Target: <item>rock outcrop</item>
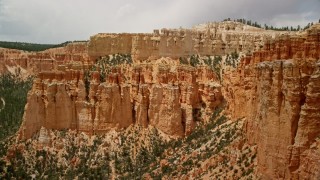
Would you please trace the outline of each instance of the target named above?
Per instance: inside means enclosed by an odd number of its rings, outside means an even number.
[[[222,100],[221,88],[219,84],[214,82],[219,81],[212,71],[208,72],[208,67],[203,67],[195,68],[190,66],[180,65],[151,64],[150,63],[137,65],[123,65],[114,67],[108,75],[105,82],[100,82],[100,74],[97,72],[92,72],[90,82],[85,81],[83,71],[69,69],[62,71],[41,72],[35,81],[32,89],[29,93],[21,130],[22,137],[26,138],[30,137],[43,126],[48,129],[64,129],[69,128],[90,133],[103,133],[113,129],[120,129],[125,128],[134,123],[144,126],[152,125],[170,135],[176,135],[181,136],[191,132],[197,120],[196,113],[204,112],[201,118],[206,119],[211,115],[206,112],[211,112]],[[174,61],[169,58],[164,61]]]
[[[217,76],[209,67],[200,65],[195,68],[190,66],[178,65],[178,58],[185,58],[195,54],[202,55],[224,55],[235,51],[248,52],[261,48],[263,43],[288,32],[280,32],[268,31],[234,22],[222,22],[196,26],[191,29],[164,29],[148,34],[99,34],[91,37],[89,43],[70,43],[66,47],[51,49],[37,53],[27,53],[14,50],[14,54],[19,54],[12,58],[3,52],[3,60],[15,63],[23,59],[21,67],[37,75],[34,85],[28,96],[28,102],[24,116],[24,123],[20,130],[26,139],[42,127],[56,129],[70,128],[90,133],[101,133],[113,128],[119,129],[128,127],[132,122],[143,126],[152,125],[171,135],[178,135],[189,134],[195,126],[195,121],[202,120],[207,121],[214,108],[219,105],[222,99],[221,90]],[[130,54],[134,65],[126,66],[118,66],[112,69],[104,82],[100,82],[101,78],[98,72],[91,74],[91,79],[86,83],[84,75],[98,59],[113,54]]]
[[[134,62],[139,62],[149,60],[155,60],[164,57],[169,57],[175,59],[196,54],[201,55],[225,55],[234,52],[242,52],[246,53],[261,49],[266,41],[275,38],[282,34],[292,34],[292,32],[282,31],[284,32],[274,31],[270,31],[245,25],[237,22],[228,21],[226,22],[201,24],[190,29],[166,29],[156,30],[152,33],[146,34],[130,34],[126,33],[118,34],[102,33],[92,36],[90,39],[88,47],[90,59],[94,60],[101,56],[120,53],[125,54],[131,54]]]
[[[210,55],[224,55],[236,52],[250,53],[263,47],[266,41],[273,39],[283,34],[291,34],[293,32],[264,30],[236,22],[228,21],[225,22],[201,24],[190,29],[166,29],[156,30],[152,33],[141,33],[135,34],[123,33],[119,34],[113,33],[100,33],[91,37],[89,42],[78,42],[70,43],[63,47],[50,49],[40,52],[28,52],[24,51],[0,48],[0,75],[6,72],[15,73],[18,71],[26,76],[31,75],[36,75],[41,71],[62,70],[68,64],[73,68],[92,65],[99,57],[115,54],[130,54],[135,63],[139,62],[152,61],[165,57],[169,57],[173,59],[177,59],[181,57],[187,57],[196,54],[203,56]]]
[[[90,134],[100,134],[115,129],[120,130],[136,124],[146,127],[150,125],[169,135],[178,136],[189,135],[192,131],[197,121],[207,121],[215,108],[225,99],[228,104],[228,113],[235,119],[245,118],[244,130],[249,144],[257,146],[257,176],[263,179],[319,179],[320,105],[320,24],[315,25],[303,32],[284,32],[268,31],[233,22],[224,22],[220,23],[210,23],[196,26],[191,29],[162,29],[149,34],[99,34],[91,37],[88,43],[70,44],[66,47],[53,49],[37,53],[30,53],[14,50],[0,49],[0,73],[8,71],[14,73],[16,67],[21,70],[37,74],[32,89],[29,93],[22,124],[19,132],[20,138],[28,138],[41,129],[41,142],[47,143],[45,129],[72,129]],[[226,55],[234,52],[241,52],[241,55],[247,54],[236,69],[220,67],[214,72],[212,67],[205,66],[201,63],[195,65],[183,65],[182,61],[193,55],[207,56]],[[94,64],[115,54],[130,55],[130,63],[118,63],[122,60],[115,58],[111,68],[105,71],[106,77]],[[222,85],[218,77],[221,73],[223,78]]]
[[[256,52],[251,56],[243,58],[238,69],[231,73],[224,74],[224,96],[227,100],[229,104],[229,110],[234,118],[246,118],[247,122],[246,129],[247,137],[250,143],[257,144],[258,150],[258,175],[264,179],[272,179],[276,178],[285,179],[317,179],[320,177],[316,169],[320,169],[319,158],[314,158],[315,154],[319,151],[316,141],[320,134],[320,41],[320,25],[318,24],[297,36],[281,36],[275,41],[266,43],[265,50]]]
[[[9,72],[15,74],[20,73],[25,76],[32,75],[37,75],[39,72],[46,71],[58,70],[66,64],[73,64],[73,66],[81,65],[86,64],[90,64],[87,49],[87,42],[76,42],[74,43],[70,43],[64,47],[48,49],[48,50],[40,52],[30,52],[12,49],[0,48],[0,74]]]

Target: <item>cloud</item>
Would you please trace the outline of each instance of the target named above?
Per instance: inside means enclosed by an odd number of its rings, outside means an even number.
[[[69,40],[77,40],[88,39],[92,35],[101,32],[152,32],[153,29],[159,29],[165,27],[169,28],[188,27],[201,23],[212,21],[220,21],[226,18],[244,18],[276,26],[295,26],[299,24],[303,26],[310,22],[318,21],[320,14],[319,8],[320,4],[320,0],[284,0],[280,1],[276,0],[236,0],[172,0],[151,1],[149,0],[120,0],[116,1],[104,0],[30,0],[26,1],[16,0],[0,0],[0,40],[21,41],[44,43],[57,43]]]
[[[117,12],[117,17],[120,18],[127,16],[129,16],[134,13],[136,8],[131,4],[125,4],[125,5],[119,8]]]

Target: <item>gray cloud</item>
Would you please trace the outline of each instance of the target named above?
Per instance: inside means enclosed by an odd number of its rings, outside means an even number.
[[[320,0],[307,0],[303,1],[299,0],[226,0],[163,0],[159,1],[141,0],[119,0],[117,1],[101,0],[30,0],[26,1],[18,0],[0,0],[0,40],[18,41],[22,41],[44,43],[57,43],[69,40],[77,40],[88,39],[92,35],[101,32],[152,32],[153,29],[157,29],[165,27],[171,28],[186,27],[191,27],[197,24],[212,21],[220,21],[226,18],[244,18],[254,20],[262,24],[266,23],[276,26],[295,26],[299,24],[303,26],[310,22],[318,21],[320,14],[319,8],[320,4]]]

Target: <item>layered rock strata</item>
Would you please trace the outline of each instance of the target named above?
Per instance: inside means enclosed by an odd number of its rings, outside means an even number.
[[[15,73],[15,71],[19,71],[26,75],[36,75],[40,72],[54,70],[64,70],[66,64],[73,65],[72,69],[94,64],[99,57],[115,54],[131,54],[132,58],[135,63],[157,60],[163,57],[169,57],[173,59],[177,59],[181,57],[187,57],[196,54],[203,56],[210,55],[224,55],[236,52],[250,53],[263,47],[266,42],[275,38],[283,34],[291,34],[294,32],[282,31],[274,31],[261,29],[235,22],[229,21],[224,22],[209,23],[196,26],[191,29],[166,29],[156,30],[152,33],[139,33],[135,34],[123,33],[119,34],[113,33],[102,33],[92,36],[89,42],[78,42],[70,43],[64,47],[55,48],[40,52],[29,52],[0,48],[0,74],[8,72]]]
[[[132,34],[124,33],[120,34],[102,33],[92,36],[88,46],[90,59],[94,60],[101,56],[120,53],[125,54],[131,54],[135,62],[158,59],[162,57],[169,57],[175,59],[188,56],[195,54],[202,55],[225,55],[234,52],[241,52],[248,53],[262,48],[267,40],[273,39],[282,34],[292,34],[292,32],[282,31],[270,31],[245,25],[237,22],[227,21],[228,22],[211,23],[203,24],[196,26],[191,29],[166,29],[156,30],[152,33],[146,34]]]
[[[114,67],[106,78],[106,82],[100,82],[100,74],[96,72],[91,73],[91,79],[88,83],[84,79],[84,75],[83,71],[68,69],[64,71],[46,72],[41,72],[35,81],[32,89],[28,95],[28,102],[26,106],[20,133],[22,138],[29,138],[43,126],[48,129],[64,129],[69,128],[90,133],[103,133],[113,129],[120,129],[125,128],[133,124],[138,124],[144,126],[152,125],[170,135],[176,135],[180,136],[190,133],[194,126],[195,121],[208,119],[212,111],[222,100],[221,88],[218,83],[214,83],[217,79],[214,73],[206,67],[194,68],[190,66],[174,66],[162,64],[142,64],[133,66],[125,65]]]
[[[29,94],[22,125],[19,132],[20,138],[28,138],[43,127],[49,129],[73,129],[90,134],[104,133],[112,129],[122,129],[134,124],[145,126],[154,126],[167,134],[180,136],[191,133],[197,120],[206,121],[224,97],[228,103],[228,111],[234,119],[246,118],[245,131],[249,144],[257,144],[257,175],[263,179],[319,179],[320,119],[320,24],[316,25],[304,32],[295,33],[267,31],[232,22],[212,23],[197,26],[192,29],[156,30],[150,34],[100,34],[93,36],[88,44],[74,44],[61,48],[53,49],[38,53],[27,53],[15,50],[0,49],[0,72],[16,71],[10,67],[19,67],[38,75]],[[206,66],[193,67],[176,64],[178,58],[193,55],[225,55],[234,51],[248,53],[259,50],[241,60],[239,67],[233,71],[224,68],[222,88],[214,72]],[[112,68],[104,81],[98,72],[92,72],[89,80],[85,73],[99,57],[118,53],[131,55],[134,64],[116,66]],[[43,130],[41,138],[45,142],[45,134]]]
[[[229,104],[229,110],[234,118],[246,118],[247,122],[246,131],[249,142],[258,146],[258,175],[264,179],[319,179],[320,175],[316,169],[320,169],[319,158],[314,158],[319,151],[320,119],[320,25],[317,24],[299,36],[282,36],[273,42],[268,42],[265,47],[265,50],[256,52],[251,56],[242,59],[241,63],[237,70],[231,73],[227,72],[224,76],[224,96],[227,100]]]
[[[24,75],[36,75],[40,72],[45,71],[60,70],[58,69],[64,68],[64,65],[69,64],[73,64],[73,66],[81,65],[81,68],[85,64],[90,64],[88,54],[87,43],[79,42],[74,43],[70,43],[64,47],[49,49],[45,51],[39,52],[28,52],[19,50],[0,48],[0,74],[9,72],[15,74],[19,72]]]

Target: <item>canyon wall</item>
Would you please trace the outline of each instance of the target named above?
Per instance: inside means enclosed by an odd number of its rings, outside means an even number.
[[[258,147],[257,175],[263,179],[319,179],[320,115],[320,25],[316,24],[304,32],[282,32],[268,31],[233,22],[209,23],[196,26],[191,29],[162,29],[149,34],[99,34],[91,37],[89,43],[71,44],[65,47],[52,49],[37,53],[28,53],[16,50],[0,49],[0,72],[15,71],[12,67],[20,67],[31,74],[38,74],[29,93],[22,124],[19,132],[20,138],[29,138],[43,126],[48,129],[73,129],[91,134],[105,133],[111,129],[121,130],[135,123],[145,127],[149,125],[156,127],[168,135],[181,136],[189,134],[194,128],[196,121],[207,121],[214,110],[225,99],[228,103],[228,111],[233,119],[246,118],[245,132],[249,143]],[[214,71],[206,66],[199,65],[195,67],[179,64],[178,58],[194,55],[225,55],[236,51],[249,55],[242,58],[238,68],[233,70],[224,69],[222,86]],[[104,80],[99,72],[93,71],[89,77],[86,73],[99,58],[118,53],[131,55],[134,64],[123,64],[112,67]]]
[[[234,118],[247,118],[246,130],[248,141],[252,144],[257,144],[258,150],[258,167],[257,172],[259,177],[266,179],[320,179],[320,173],[319,149],[320,121],[320,25],[318,24],[303,33],[298,34],[294,36],[282,36],[273,41],[267,42],[264,50],[256,52],[242,59],[239,67],[233,72],[227,72],[224,75],[223,90],[224,96],[228,102],[229,106],[229,111]]]
[[[189,134],[192,130],[196,120],[207,120],[215,108],[222,101],[220,82],[211,68],[202,65],[195,67],[179,65],[178,58],[193,55],[223,55],[233,52],[247,53],[262,48],[265,42],[270,41],[282,34],[288,35],[292,32],[282,32],[268,31],[234,22],[222,22],[220,23],[209,23],[196,26],[191,29],[167,29],[157,30],[149,34],[99,34],[91,37],[89,43],[71,43],[65,47],[51,49],[37,53],[27,53],[14,50],[18,55],[13,57],[3,53],[3,60],[16,63],[23,59],[24,65],[17,64],[37,75],[34,85],[29,94],[24,116],[24,123],[21,128],[22,135],[27,138],[43,126],[47,128],[60,129],[69,128],[90,133],[98,133],[107,131],[112,128],[121,129],[135,123],[145,126],[152,125],[171,135],[178,135]],[[101,78],[98,72],[91,74],[91,79],[86,81],[85,74],[100,57],[113,54],[130,54],[133,60],[133,65],[122,65],[114,67],[108,75],[105,82],[100,82]]]
[[[222,22],[220,23],[209,23],[196,26],[191,29],[167,29],[157,30],[149,34],[99,34],[91,37],[89,43],[71,43],[64,47],[51,49],[42,52],[32,53],[14,50],[2,50],[0,56],[7,70],[11,67],[16,67],[37,76],[32,89],[29,94],[24,117],[24,123],[21,129],[25,137],[29,137],[43,126],[47,128],[59,129],[70,128],[91,133],[104,132],[112,128],[120,129],[136,123],[146,126],[153,125],[171,135],[178,135],[189,134],[192,130],[196,120],[207,120],[213,110],[221,101],[221,88],[214,72],[209,67],[201,66],[193,67],[178,65],[177,58],[195,55],[224,55],[236,51],[246,53],[262,47],[265,42],[288,32],[282,32],[268,31],[234,22]],[[133,65],[125,65],[113,69],[108,75],[106,82],[100,82],[99,73],[93,73],[91,79],[86,82],[85,74],[100,57],[113,54],[130,54],[133,60]]]
[[[89,133],[89,134],[106,132],[112,129],[120,129],[125,128],[133,124],[138,124],[144,126],[152,125],[170,135],[182,136],[191,132],[198,117],[198,113],[202,113],[201,117],[205,119],[209,117],[214,108],[220,104],[222,100],[221,87],[218,83],[213,83],[218,81],[216,75],[206,67],[200,67],[196,68],[189,66],[157,63],[148,63],[136,65],[122,65],[114,67],[108,75],[105,82],[100,82],[100,74],[97,72],[92,72],[90,82],[86,82],[84,76],[84,71],[80,70],[67,69],[63,71],[41,72],[35,80],[32,89],[28,95],[28,102],[26,106],[22,125],[20,131],[21,138],[29,138],[42,127],[50,129],[66,129],[70,128]],[[172,59],[165,59],[170,63]]]
[[[234,52],[241,52],[248,53],[262,48],[267,40],[273,39],[282,34],[292,34],[292,32],[282,31],[271,31],[245,25],[241,23],[226,21],[228,22],[211,23],[203,24],[196,26],[191,29],[166,29],[156,30],[152,33],[146,34],[129,34],[125,33],[119,34],[101,33],[91,37],[88,47],[90,57],[92,61],[102,56],[119,53],[127,54],[131,54],[134,62],[142,62],[148,60],[154,60],[163,57],[169,57],[173,59],[177,59],[180,57],[185,57],[196,54],[205,56],[206,55],[225,55]]]
[[[37,75],[39,72],[46,71],[58,70],[60,67],[60,65],[69,64],[73,63],[74,65],[79,64],[81,65],[86,64],[90,64],[89,59],[87,46],[87,42],[77,42],[73,43],[69,43],[64,47],[54,48],[39,52],[30,52],[19,50],[12,49],[0,48],[0,74],[11,72],[9,73],[15,73],[19,72],[25,76],[32,75]]]
[[[210,23],[202,24],[189,29],[166,29],[156,30],[152,33],[139,33],[135,34],[123,33],[118,34],[106,33],[100,33],[91,37],[89,42],[75,42],[67,44],[65,47],[55,48],[40,52],[29,52],[10,49],[0,48],[0,74],[8,72],[14,73],[19,71],[26,76],[31,75],[36,75],[41,71],[63,70],[64,65],[74,66],[73,69],[84,66],[89,67],[99,58],[107,55],[118,54],[130,54],[134,62],[137,63],[156,60],[162,57],[169,57],[173,59],[177,59],[181,57],[186,57],[197,54],[202,56],[211,55],[224,55],[236,52],[250,53],[263,47],[265,42],[275,38],[283,34],[292,34],[292,32],[284,31],[274,31],[261,29],[235,22],[227,21],[228,22]]]

